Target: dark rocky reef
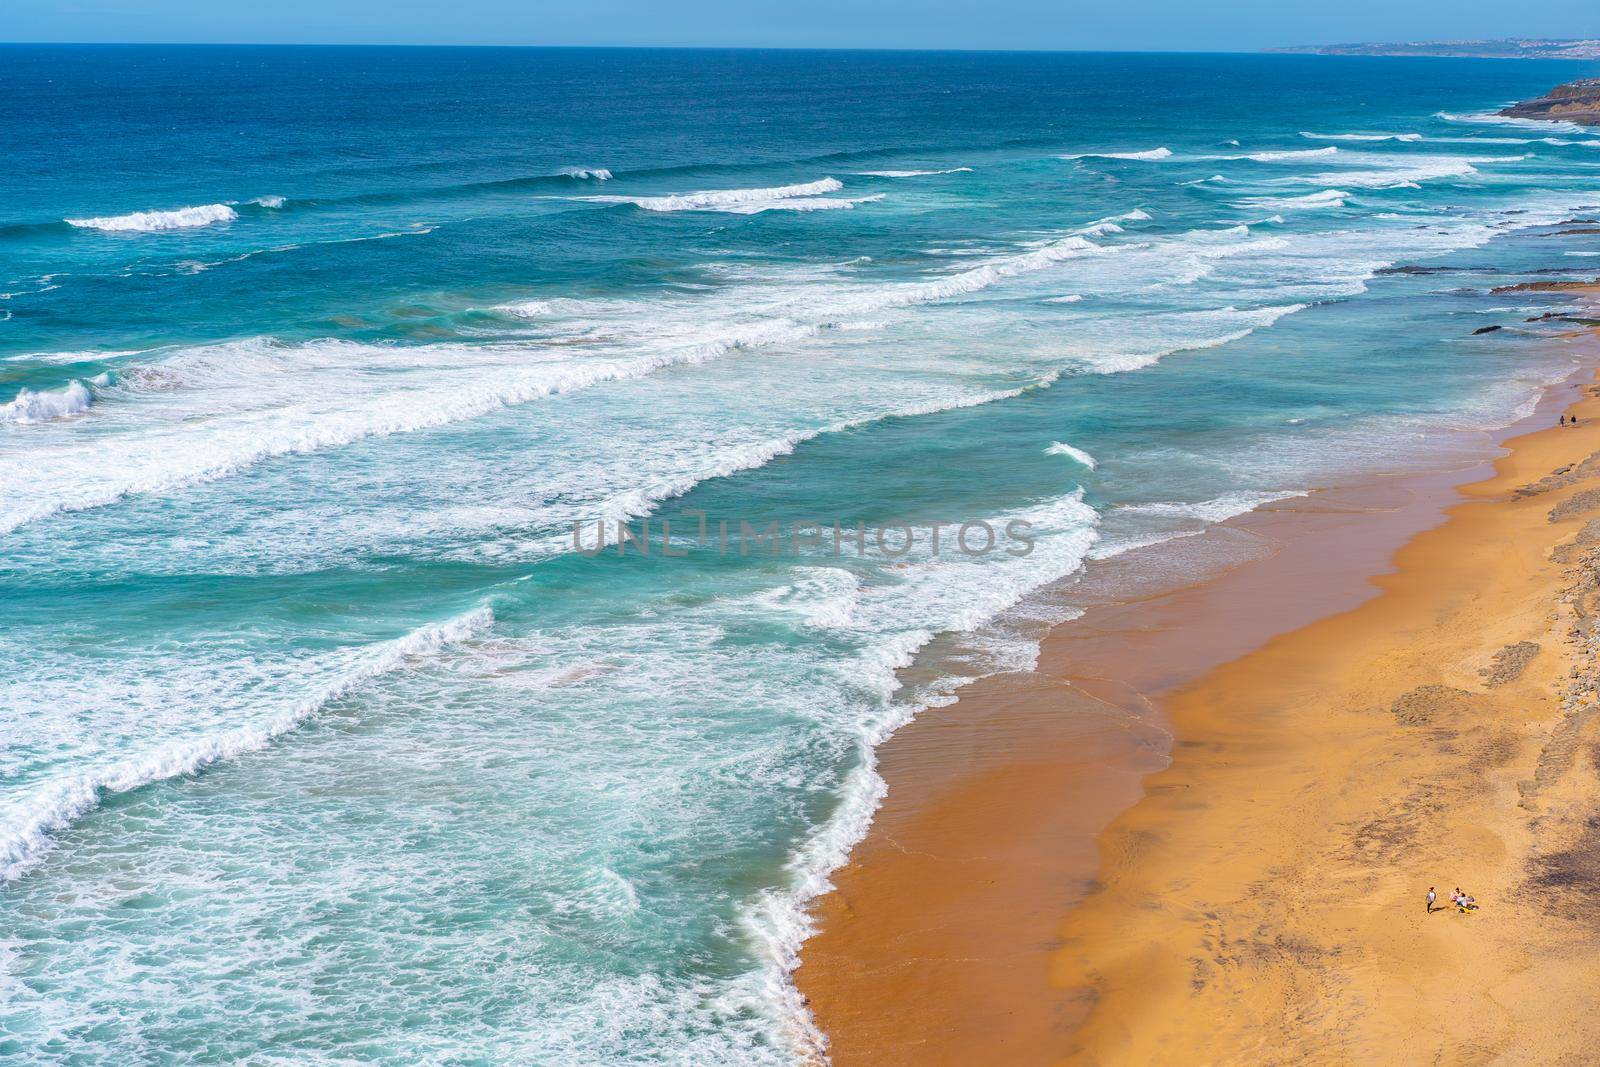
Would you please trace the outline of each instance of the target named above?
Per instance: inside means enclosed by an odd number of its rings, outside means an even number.
[[[1515,104],[1500,111],[1501,116],[1529,119],[1572,122],[1584,125],[1600,125],[1600,79],[1590,78],[1559,85],[1540,98]]]

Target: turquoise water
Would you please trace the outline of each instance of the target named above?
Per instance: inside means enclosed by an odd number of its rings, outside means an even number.
[[[1036,591],[1111,556],[1340,479],[1473,453],[1572,368],[1577,350],[1538,314],[1573,308],[1558,295],[1488,291],[1527,278],[1594,276],[1600,244],[1573,220],[1600,217],[1600,133],[1493,121],[1484,112],[1590,69],[1577,64],[1293,57],[323,49],[0,48],[0,85],[12,116],[0,136],[0,917],[0,1059],[17,1062],[761,1063],[797,1061],[817,1045],[786,975],[807,928],[803,909],[863,830],[882,789],[871,752],[892,727],[976,675],[1029,664],[1036,625],[1072,614]],[[650,535],[650,550],[590,554],[596,521]],[[941,680],[901,686],[896,673],[942,633]],[[739,535],[740,522],[787,531],[777,555]]]

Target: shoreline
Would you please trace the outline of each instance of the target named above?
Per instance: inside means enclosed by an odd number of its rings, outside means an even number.
[[[1147,591],[1095,599],[1083,616],[1049,631],[1034,673],[993,676],[966,687],[951,707],[926,710],[879,749],[879,766],[890,790],[868,833],[814,910],[820,932],[804,945],[795,978],[839,1064],[959,1063],[1004,1053],[1013,1062],[1053,1062],[1064,1055],[1109,1012],[1093,961],[1118,939],[1111,921],[1101,943],[1063,918],[1109,898],[1105,877],[1131,849],[1120,827],[1149,804],[1167,774],[1208,741],[1168,706],[1216,675],[1297,633],[1368,608],[1393,579],[1397,556],[1437,530],[1507,458],[1450,469],[1386,476],[1278,502],[1210,528],[1185,550],[1234,552],[1239,560],[1196,581],[1170,580]],[[1576,375],[1546,390],[1532,416],[1491,436],[1496,446],[1551,426],[1575,392]],[[1108,561],[1107,589],[1153,560],[1171,543]],[[1567,433],[1563,446],[1591,433],[1587,426]]]

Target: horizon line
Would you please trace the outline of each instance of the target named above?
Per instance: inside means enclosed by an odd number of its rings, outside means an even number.
[[[1344,45],[1275,45],[1252,48],[1179,49],[1124,47],[1073,48],[866,46],[861,45],[665,44],[616,44],[372,41],[142,41],[0,40],[0,48],[50,47],[65,48],[253,48],[400,49],[472,49],[580,51],[788,52],[1013,55],[1270,55],[1324,59],[1471,60],[1489,62],[1527,62],[1531,60],[1581,62],[1595,61],[1551,56],[1458,56],[1431,54],[1357,54],[1321,53],[1311,50]]]
[[[1115,48],[1007,48],[811,45],[580,44],[457,42],[441,43],[357,41],[347,42],[303,41],[112,41],[0,40],[0,47],[159,47],[414,48],[507,49],[654,51],[783,51],[806,52],[890,52],[980,54],[986,53],[1039,54],[1185,54],[1244,55],[1270,53],[1275,49],[1316,46],[1273,46],[1269,48],[1169,49]]]

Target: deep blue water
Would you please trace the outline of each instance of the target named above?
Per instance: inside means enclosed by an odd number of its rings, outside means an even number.
[[[889,729],[975,675],[1028,665],[1038,624],[1070,618],[1071,594],[1038,592],[1134,545],[1177,539],[1256,505],[1352,477],[1474,453],[1574,364],[1560,325],[1525,321],[1565,305],[1560,295],[1488,292],[1526,277],[1594,276],[1600,245],[1568,222],[1600,216],[1600,133],[1495,121],[1485,113],[1595,65],[1259,56],[0,46],[0,663],[0,1059],[19,1062],[790,1063],[816,1045],[786,977],[806,928],[804,907],[864,828],[882,788],[871,753]],[[590,554],[596,521],[650,535],[650,550]],[[902,687],[896,673],[942,633],[941,681]],[[750,537],[774,521],[780,552]]]

